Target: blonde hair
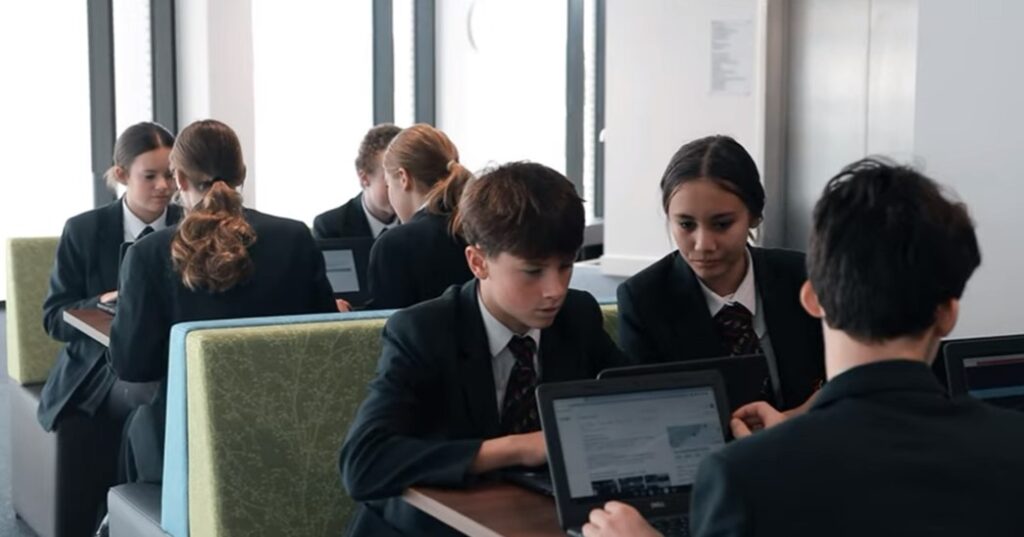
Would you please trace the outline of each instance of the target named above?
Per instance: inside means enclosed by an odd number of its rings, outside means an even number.
[[[212,292],[224,292],[251,278],[254,268],[248,249],[256,240],[255,231],[244,218],[242,197],[235,189],[243,183],[246,173],[239,141],[233,129],[215,119],[193,122],[181,132],[171,152],[171,162],[177,174],[204,196],[187,214],[179,226],[171,244],[171,255],[175,270],[180,273],[184,285],[192,290],[206,290]]]

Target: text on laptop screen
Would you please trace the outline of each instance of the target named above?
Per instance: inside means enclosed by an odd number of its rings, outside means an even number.
[[[1024,355],[1010,355],[973,358],[967,358],[963,360],[965,383],[968,394],[973,397],[987,401],[995,405],[1024,411]]]
[[[704,457],[725,444],[713,387],[697,387],[558,399],[553,405],[572,498],[629,498],[677,493],[694,483],[698,465]]]
[[[357,275],[355,262],[352,250],[323,250],[326,272],[327,277],[334,293],[341,293],[358,292],[360,289]]]

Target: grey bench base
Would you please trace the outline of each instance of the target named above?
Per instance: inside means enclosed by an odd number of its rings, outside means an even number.
[[[89,537],[93,532],[107,488],[114,482],[120,432],[114,423],[74,413],[62,416],[57,431],[45,432],[35,418],[42,384],[23,386],[10,380],[11,485],[13,507],[18,516],[41,537]]]
[[[161,513],[161,485],[132,483],[118,486],[111,489],[108,495],[108,503],[110,522],[110,537],[167,537],[160,525]]]

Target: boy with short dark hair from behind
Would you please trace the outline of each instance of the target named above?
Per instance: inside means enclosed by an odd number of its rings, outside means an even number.
[[[539,383],[593,378],[601,369],[624,364],[625,358],[603,329],[601,309],[588,293],[568,289],[574,258],[583,241],[584,207],[572,184],[558,172],[536,163],[518,162],[497,167],[467,186],[452,224],[467,240],[466,259],[476,279],[450,288],[441,296],[393,314],[382,334],[383,349],[376,376],[348,434],[339,458],[344,483],[352,497],[364,504],[351,529],[352,535],[423,534],[458,534],[454,530],[403,502],[398,496],[412,485],[462,486],[480,474],[512,466],[538,466],[546,463],[546,448],[541,434],[533,388]]]

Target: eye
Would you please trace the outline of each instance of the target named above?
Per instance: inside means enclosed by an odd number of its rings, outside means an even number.
[[[714,229],[722,231],[729,229],[733,225],[734,221],[732,220],[726,220],[722,221],[716,221],[714,224]]]
[[[538,276],[541,274],[542,270],[541,268],[526,268],[522,270],[523,273],[529,276]]]
[[[687,220],[678,222],[679,227],[685,231],[690,232],[694,231],[697,227],[696,222],[691,220]]]

